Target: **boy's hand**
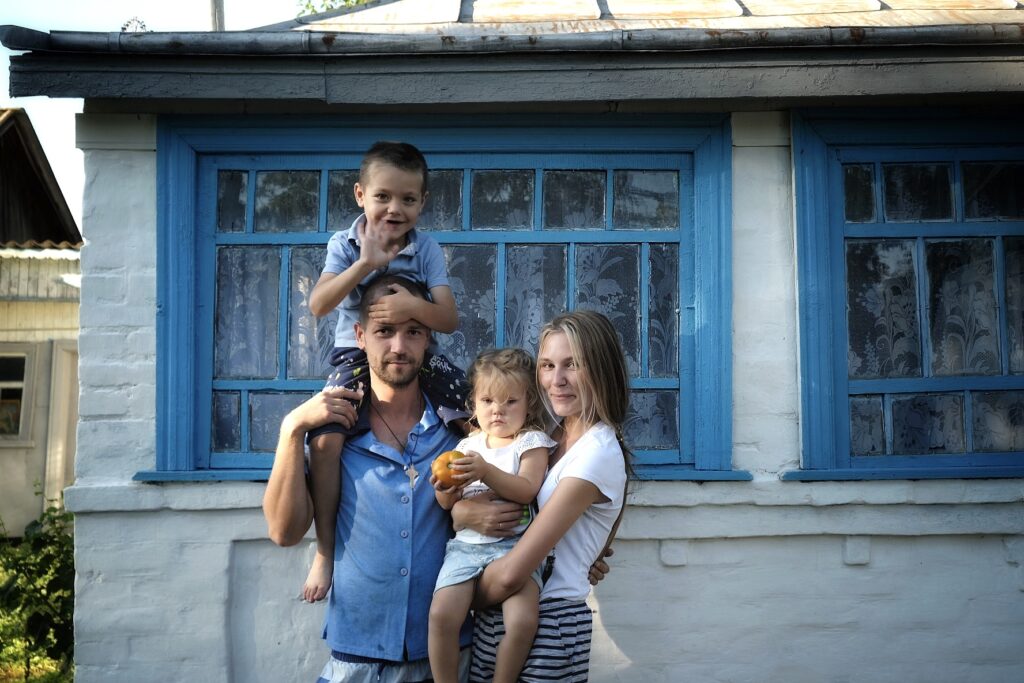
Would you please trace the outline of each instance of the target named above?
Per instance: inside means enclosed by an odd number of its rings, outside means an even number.
[[[403,286],[396,284],[391,284],[388,289],[391,293],[382,296],[367,309],[370,320],[384,325],[395,325],[403,323],[416,317],[415,313],[419,305],[425,301],[413,295]]]
[[[364,222],[358,225],[357,230],[360,246],[360,260],[375,270],[386,267],[397,255],[401,248],[401,244],[387,245],[378,226],[371,225],[369,218]]]
[[[489,463],[479,454],[473,451],[468,451],[463,458],[456,460],[452,463],[454,469],[456,469],[461,473],[456,476],[464,485],[476,481],[483,481],[488,474],[493,466]]]

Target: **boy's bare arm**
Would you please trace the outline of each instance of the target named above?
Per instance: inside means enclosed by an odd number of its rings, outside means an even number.
[[[386,267],[395,257],[401,249],[401,244],[386,244],[380,232],[380,227],[366,223],[358,225],[357,232],[360,246],[357,260],[340,273],[323,273],[310,295],[310,310],[316,317],[323,317],[336,308],[346,296],[354,290],[360,282],[374,271]]]
[[[361,260],[354,263],[341,273],[323,273],[312,290],[309,304],[310,310],[316,317],[323,317],[335,309],[356,287],[366,276],[373,272],[373,268]]]
[[[451,289],[447,286],[437,286],[430,289],[431,301],[427,301],[411,294],[404,288],[396,284],[391,286],[392,293],[380,298],[367,309],[370,319],[383,324],[398,324],[413,319],[434,331],[444,333],[454,332],[458,326],[458,317]]]

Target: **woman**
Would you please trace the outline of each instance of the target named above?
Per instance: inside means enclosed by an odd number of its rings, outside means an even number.
[[[481,577],[477,592],[479,607],[497,604],[517,590],[550,555],[555,559],[541,593],[539,629],[520,680],[587,681],[588,674],[592,615],[585,602],[590,590],[589,573],[592,563],[601,556],[614,535],[624,502],[629,453],[622,440],[622,428],[627,414],[629,394],[628,376],[617,334],[606,317],[591,311],[576,311],[556,317],[542,331],[537,363],[538,381],[547,407],[560,422],[552,435],[558,444],[550,459],[550,469],[538,495],[539,514],[510,553],[490,564]],[[504,632],[500,610],[477,612],[471,681],[487,681],[492,677],[496,646]],[[456,506],[455,525],[480,526],[479,502],[462,501]],[[490,522],[497,531],[513,520],[494,514]],[[515,510],[504,514],[519,515]]]

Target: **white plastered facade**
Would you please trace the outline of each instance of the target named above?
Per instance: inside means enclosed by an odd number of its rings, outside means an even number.
[[[591,681],[618,681],[1003,681],[1024,679],[1024,484],[1017,480],[977,480],[808,483],[781,482],[780,473],[799,467],[799,368],[792,169],[788,113],[756,112],[733,114],[733,466],[753,473],[753,482],[647,482],[635,486],[620,534],[611,574],[590,599],[596,612]],[[78,138],[86,163],[81,331],[81,406],[77,482],[66,499],[76,514],[76,680],[81,682],[192,681],[313,681],[327,653],[319,638],[322,607],[302,604],[297,595],[311,555],[309,544],[282,550],[268,542],[260,507],[263,483],[141,484],[130,478],[155,464],[156,126],[152,117],[85,114],[79,120]]]

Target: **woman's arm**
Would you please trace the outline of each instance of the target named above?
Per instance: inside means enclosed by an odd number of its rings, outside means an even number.
[[[466,453],[466,457],[456,460],[453,464],[455,469],[461,472],[455,477],[465,484],[478,480],[482,482],[504,499],[523,504],[530,504],[537,495],[546,474],[548,461],[548,449],[541,447],[526,450],[520,457],[520,465],[518,475],[507,472],[488,462],[477,453],[470,451]]]
[[[568,477],[559,481],[551,497],[510,552],[487,567],[479,580],[474,601],[474,608],[480,608],[500,603],[520,588],[564,535],[591,505],[605,499],[598,488],[591,482],[578,478]]]

